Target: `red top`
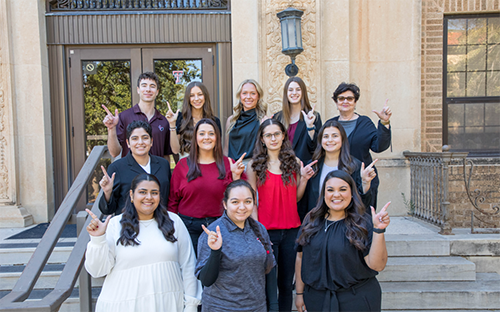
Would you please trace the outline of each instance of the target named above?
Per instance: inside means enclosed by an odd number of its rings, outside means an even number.
[[[287,132],[289,140],[293,145],[294,136],[297,128],[298,122],[298,121],[294,123],[289,125]]]
[[[169,211],[191,217],[199,218],[212,217],[220,217],[224,209],[222,203],[224,192],[228,184],[232,182],[232,174],[230,168],[230,162],[228,158],[224,156],[224,162],[226,173],[226,177],[222,180],[218,179],[219,173],[216,163],[206,164],[198,164],[203,175],[189,182],[187,182],[187,175],[189,168],[187,164],[187,158],[181,159],[175,168],[172,175],[171,182],[168,206]],[[243,172],[242,178],[246,177]]]
[[[285,186],[280,174],[274,174],[267,170],[267,178],[264,184],[257,187],[259,196],[258,217],[259,221],[265,226],[267,230],[280,229],[290,229],[299,227],[301,224],[297,209],[297,188],[296,184],[290,184]],[[296,174],[294,173],[294,178],[296,178]]]

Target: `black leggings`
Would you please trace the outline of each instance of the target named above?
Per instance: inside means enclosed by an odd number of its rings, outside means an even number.
[[[350,288],[337,291],[321,290],[317,290],[305,284],[304,293],[304,303],[308,312],[323,311],[328,311],[332,312],[337,311],[381,311],[381,289],[377,279],[374,277],[365,281]]]
[[[179,214],[179,218],[180,217],[184,223],[190,235],[195,253],[197,256],[197,248],[199,236],[203,233],[202,224],[206,226],[206,227],[213,222],[218,219],[218,217],[196,218],[183,215]]]

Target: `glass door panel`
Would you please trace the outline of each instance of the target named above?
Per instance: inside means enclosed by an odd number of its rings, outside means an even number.
[[[116,108],[121,112],[131,107],[131,60],[114,60],[112,61],[82,61],[84,106],[85,126],[85,153],[87,158],[94,147],[98,145],[107,145],[107,129],[103,122],[107,112],[101,106],[105,105],[113,114]],[[101,170],[96,170],[87,188],[87,204],[94,203],[100,189],[98,184],[103,175]],[[110,159],[100,160],[99,169],[102,164],[106,168],[111,163]]]
[[[182,109],[182,105],[186,86],[193,81],[202,81],[202,60],[158,60],[154,59],[154,72],[158,75],[161,85],[160,92],[156,100],[156,107],[164,116],[168,110],[167,100],[170,104],[174,112],[178,109]]]

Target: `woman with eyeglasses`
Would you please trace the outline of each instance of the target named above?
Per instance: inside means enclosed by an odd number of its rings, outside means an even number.
[[[368,116],[359,115],[355,112],[356,106],[360,96],[360,88],[356,85],[343,82],[337,88],[334,92],[332,98],[336,104],[339,111],[339,115],[331,119],[338,121],[344,128],[347,135],[350,147],[350,154],[367,165],[372,163],[373,160],[370,154],[370,150],[376,153],[380,153],[388,149],[391,143],[391,134],[390,119],[392,112],[387,103],[387,99],[381,111],[372,110],[379,118],[377,128]],[[376,210],[377,197],[379,182],[377,171],[375,167],[374,168],[377,175],[373,180],[370,189],[372,193],[372,200],[371,204]]]
[[[308,179],[312,176],[314,162],[304,168],[300,161],[294,154],[285,128],[279,121],[272,119],[267,119],[259,128],[253,156],[247,167],[247,174],[248,180],[252,186],[258,193],[258,206],[254,218],[263,224],[266,228],[270,237],[274,254],[277,264],[277,273],[275,268],[267,276],[268,299],[269,311],[291,311],[292,305],[292,298],[293,280],[296,254],[294,249],[296,237],[301,223],[297,209],[297,203],[303,196]],[[276,297],[279,289],[279,298]]]

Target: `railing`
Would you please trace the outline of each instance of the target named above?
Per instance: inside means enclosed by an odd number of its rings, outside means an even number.
[[[229,10],[229,0],[49,0],[47,7],[47,12],[66,11],[101,11],[152,10]]]
[[[47,312],[58,311],[61,305],[70,295],[78,278],[83,265],[85,252],[89,237],[87,231],[80,231],[76,242],[57,283],[52,291],[39,301],[25,301],[29,296],[49,258],[64,228],[72,214],[92,175],[97,166],[100,159],[110,157],[106,146],[95,146],[64,199],[27,265],[11,292],[0,300],[0,311],[42,311]],[[102,190],[93,206],[92,210],[98,217],[102,216],[97,205],[102,194]],[[88,287],[80,290],[80,298],[87,295],[87,301],[81,300],[81,305],[88,306],[90,294],[84,294]],[[84,228],[91,221],[90,217],[83,224],[81,216],[78,229]],[[80,285],[85,285],[88,280],[88,275],[86,280],[81,278]],[[90,311],[90,308],[85,308],[80,311]]]
[[[404,152],[403,155],[410,161],[411,179],[411,203],[414,208],[413,215],[418,218],[437,226],[441,229],[440,234],[451,235],[452,231],[449,221],[449,211],[448,184],[449,166],[452,159],[459,159],[464,161],[469,153],[455,153],[449,152],[448,146],[443,146],[443,153]]]

